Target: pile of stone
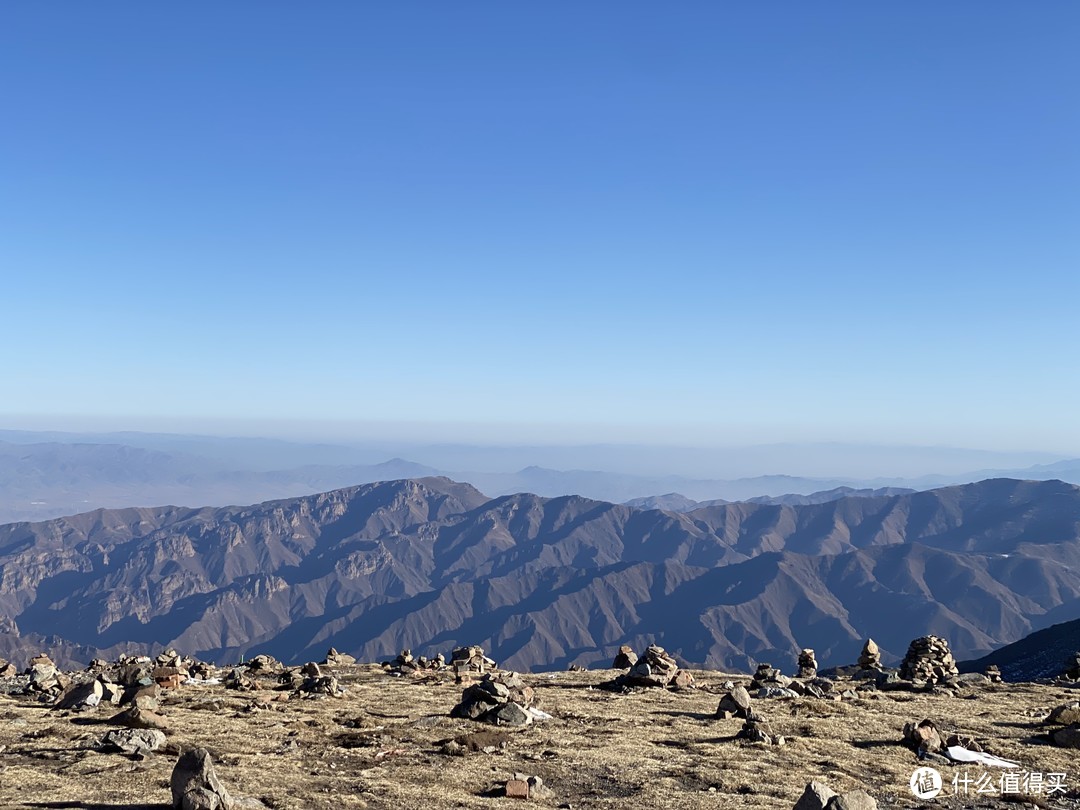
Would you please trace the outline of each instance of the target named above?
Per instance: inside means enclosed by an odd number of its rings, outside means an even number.
[[[881,660],[881,656],[880,649],[872,638],[868,638],[863,648],[858,661],[858,665],[861,670],[870,670],[881,671],[883,668]]]
[[[525,684],[520,675],[512,672],[502,672],[497,675],[485,674],[478,682],[468,686],[463,692],[461,702],[451,710],[450,717],[473,720],[511,728],[522,728],[531,724],[537,718],[544,714],[535,710],[533,703],[535,697],[534,690]]]
[[[760,698],[795,697],[799,694],[792,689],[793,683],[792,679],[782,674],[780,670],[773,667],[768,663],[763,663],[758,666],[749,688]]]
[[[356,664],[356,658],[352,655],[341,653],[333,647],[330,647],[322,664],[326,666],[336,667],[354,665]]]
[[[1000,669],[995,663],[987,666],[984,672],[987,679],[992,683],[1002,683],[1003,681]]]
[[[467,676],[474,675],[483,675],[497,670],[496,662],[485,655],[483,648],[477,645],[455,648],[452,653],[450,665],[456,677],[460,680]]]
[[[39,694],[43,700],[52,700],[71,684],[70,678],[60,671],[48,655],[41,653],[30,659],[28,668],[25,673],[29,678],[26,690],[27,694]]]
[[[900,677],[907,681],[935,684],[950,682],[959,674],[955,659],[951,652],[947,641],[937,636],[930,635],[915,639],[911,643],[900,667]]]
[[[638,657],[635,651],[628,645],[621,645],[612,663],[612,669],[630,669],[637,663]]]
[[[430,659],[424,656],[414,657],[409,649],[403,649],[394,660],[384,664],[392,674],[405,676],[440,671],[446,667],[446,657],[441,653]]]
[[[785,745],[786,741],[783,736],[774,733],[768,721],[750,709],[746,719],[741,729],[735,737],[755,743],[762,743],[768,745]]]
[[[876,800],[863,790],[855,790],[842,794],[838,794],[822,782],[812,781],[807,786],[803,794],[794,806],[792,810],[877,810],[878,806]]]
[[[689,671],[679,668],[677,661],[661,647],[657,645],[650,645],[637,659],[627,673],[616,678],[615,684],[620,687],[671,687],[679,689],[692,688],[694,681],[693,676]]]
[[[800,653],[797,660],[797,664],[798,672],[797,676],[801,679],[812,679],[816,677],[818,667],[814,650],[809,648],[803,648]]]
[[[720,719],[727,719],[736,718],[746,719],[750,716],[751,708],[751,698],[749,692],[741,685],[737,685],[725,694],[720,700],[715,716]]]

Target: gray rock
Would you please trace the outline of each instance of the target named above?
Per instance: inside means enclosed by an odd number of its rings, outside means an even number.
[[[523,727],[531,724],[532,720],[531,716],[519,704],[512,702],[508,702],[489,713],[486,719],[495,724],[500,726],[519,727]]]
[[[1066,748],[1080,748],[1080,724],[1072,724],[1056,730],[1051,735],[1051,740],[1056,746]]]
[[[111,750],[117,750],[125,754],[146,754],[156,750],[165,744],[166,737],[164,733],[155,729],[115,729],[106,733],[101,742],[102,749]]]
[[[233,810],[233,801],[217,777],[208,750],[201,748],[185,751],[178,760],[171,775],[170,785],[174,810]]]
[[[864,791],[856,790],[832,798],[826,806],[826,810],[877,810],[877,801]]]
[[[1073,701],[1073,702],[1062,704],[1054,708],[1044,722],[1049,723],[1065,725],[1080,723],[1080,702]]]
[[[817,781],[812,781],[807,785],[803,794],[794,806],[792,810],[824,810],[831,799],[837,795],[836,792],[831,789],[826,785]]]
[[[773,687],[761,687],[757,693],[757,697],[761,699],[778,698],[794,698],[800,696],[789,688]]]

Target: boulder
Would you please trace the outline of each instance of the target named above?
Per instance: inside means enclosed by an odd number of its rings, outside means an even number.
[[[637,663],[638,657],[634,650],[628,645],[621,645],[612,663],[612,669],[630,669]]]
[[[170,779],[170,785],[174,810],[232,810],[234,802],[216,775],[210,755],[206,749],[196,748],[184,752],[176,763]]]
[[[166,736],[162,731],[153,729],[114,729],[105,734],[101,742],[101,747],[107,751],[113,750],[130,755],[145,755],[158,749],[166,743]]]
[[[1080,702],[1074,701],[1054,707],[1044,722],[1051,724],[1069,725],[1080,723]]]
[[[822,782],[812,781],[806,787],[803,794],[791,810],[824,810],[830,800],[838,794]]]

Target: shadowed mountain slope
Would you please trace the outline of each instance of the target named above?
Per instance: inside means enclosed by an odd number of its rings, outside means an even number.
[[[619,645],[657,641],[691,664],[745,668],[765,659],[784,666],[802,646],[814,646],[823,665],[850,663],[866,635],[878,640],[888,658],[902,655],[910,638],[930,632],[947,637],[961,656],[979,655],[1080,610],[1080,488],[1059,482],[999,480],[901,496],[854,497],[801,506],[735,503],[676,513],[641,509],[577,497],[544,498],[523,493],[489,500],[474,488],[440,477],[378,483],[247,507],[102,510],[45,522],[0,526],[0,614],[10,623],[2,647],[16,656],[51,634],[74,650],[111,653],[136,644],[174,645],[190,653],[223,660],[260,650],[291,661],[319,655],[329,643],[369,660],[390,656],[403,647],[430,654],[464,643],[483,643],[499,661],[521,669],[607,662]]]

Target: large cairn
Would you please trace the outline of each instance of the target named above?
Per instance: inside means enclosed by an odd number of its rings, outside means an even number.
[[[693,677],[690,672],[680,669],[675,659],[658,645],[650,645],[630,668],[629,672],[618,679],[622,684],[629,686],[660,687],[673,686],[679,688],[686,688],[693,685]]]
[[[502,672],[497,675],[485,674],[479,681],[467,687],[463,692],[461,702],[451,710],[451,717],[480,721],[503,727],[520,728],[530,725],[538,713],[532,709],[535,694],[533,688],[525,685],[520,675],[512,672]]]
[[[812,679],[816,677],[818,666],[816,660],[814,649],[805,648],[800,651],[797,661],[798,672],[797,676],[801,679]]]
[[[453,649],[450,665],[456,677],[459,682],[467,676],[478,676],[493,672],[497,670],[496,662],[485,655],[483,648],[477,645],[473,645]]]
[[[881,671],[883,668],[881,661],[881,656],[880,649],[872,638],[868,638],[865,644],[858,660],[858,665],[860,670],[869,671]]]
[[[930,635],[915,639],[911,643],[900,667],[900,675],[902,679],[910,681],[920,681],[932,684],[941,683],[955,678],[960,672],[946,640],[936,636]]]

